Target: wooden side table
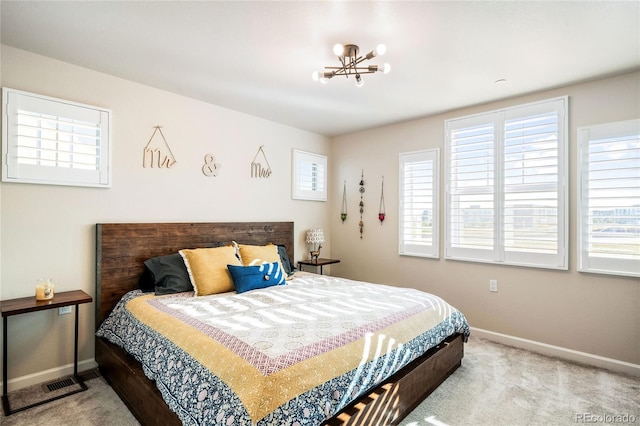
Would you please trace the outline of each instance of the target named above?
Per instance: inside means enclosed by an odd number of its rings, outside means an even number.
[[[3,392],[2,399],[3,409],[6,416],[68,396],[86,390],[87,386],[78,374],[78,321],[79,317],[78,308],[78,304],[92,303],[92,297],[83,291],[78,290],[64,292],[54,293],[54,298],[50,300],[36,300],[35,296],[0,301],[0,306],[3,322]],[[8,396],[7,387],[8,377],[7,372],[8,368],[7,357],[7,323],[8,317],[21,314],[63,307],[75,305],[74,360],[74,376],[80,388],[58,396],[23,407],[13,410],[10,407]]]
[[[303,269],[303,265],[311,266],[320,267],[320,273],[322,276],[323,272],[323,266],[336,263],[340,263],[340,260],[335,259],[319,258],[316,260],[318,261],[309,259],[300,261],[299,260],[298,265],[301,272]]]

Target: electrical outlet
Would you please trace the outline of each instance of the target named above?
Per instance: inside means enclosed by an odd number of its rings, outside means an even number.
[[[59,310],[59,315],[71,314],[72,308],[71,306],[66,306],[64,307],[60,307]]]
[[[498,290],[497,284],[497,280],[493,280],[493,279],[489,281],[490,287],[490,291],[493,292],[497,292]]]

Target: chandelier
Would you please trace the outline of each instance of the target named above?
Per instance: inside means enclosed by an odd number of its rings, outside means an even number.
[[[386,51],[386,46],[383,44],[379,44],[376,49],[371,51],[364,56],[359,56],[359,46],[352,44],[336,44],[333,48],[333,52],[338,58],[340,62],[340,66],[325,66],[324,71],[315,71],[312,75],[313,80],[325,83],[335,76],[344,76],[348,78],[353,75],[356,87],[362,87],[364,83],[361,76],[363,74],[369,74],[377,72],[389,73],[390,69],[390,65],[385,62],[382,66],[374,65],[360,65],[364,61],[369,60],[377,56],[382,56]]]

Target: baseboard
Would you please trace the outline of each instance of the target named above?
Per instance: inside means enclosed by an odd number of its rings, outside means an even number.
[[[576,362],[597,367],[624,374],[636,376],[640,377],[640,365],[573,350],[517,337],[477,328],[471,326],[471,335],[527,350]]]
[[[74,368],[73,363],[66,365],[15,378],[8,380],[8,392],[10,392],[30,386],[51,381],[63,377],[68,376],[73,374]],[[78,361],[78,372],[90,370],[98,366],[94,359],[88,359],[90,360]]]

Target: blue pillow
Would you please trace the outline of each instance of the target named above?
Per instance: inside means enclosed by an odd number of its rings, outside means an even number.
[[[226,265],[231,274],[237,294],[252,290],[278,285],[285,284],[285,276],[277,261],[272,263],[265,263],[260,265],[248,266]]]

